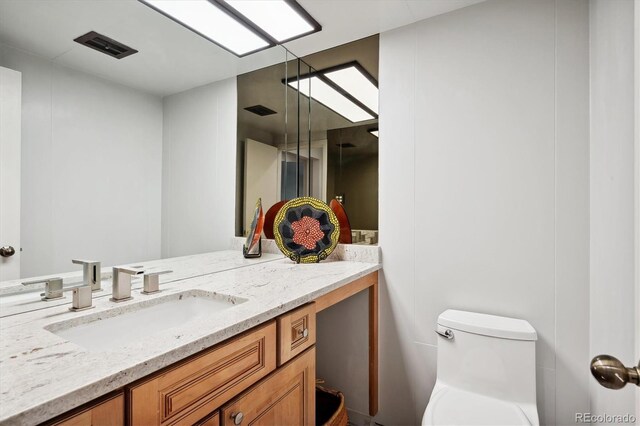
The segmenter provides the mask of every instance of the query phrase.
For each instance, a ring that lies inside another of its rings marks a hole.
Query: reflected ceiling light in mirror
[[[269,47],[274,44],[215,4],[206,0],[138,0],[143,3],[234,54],[238,56],[244,56]]]
[[[322,71],[323,75],[329,79],[345,91],[351,95],[378,115],[378,89],[374,79],[357,63],[353,63],[332,71],[327,70]]]
[[[310,77],[302,77],[299,80],[300,93],[309,97],[309,78],[311,79],[311,98],[352,122],[356,122],[368,120],[376,118],[374,115],[362,108],[344,95],[340,91],[328,84],[319,77],[314,75]],[[288,85],[297,90],[298,88],[298,80],[289,80]]]
[[[377,137],[379,137],[378,132],[379,134],[379,130],[376,128],[372,129],[369,129],[368,132],[374,136]]]
[[[321,30],[320,24],[316,21],[294,0],[215,0],[219,3],[225,3],[238,12],[245,18],[250,21],[280,44]]]

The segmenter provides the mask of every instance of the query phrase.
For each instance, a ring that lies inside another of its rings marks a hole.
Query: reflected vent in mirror
[[[355,145],[351,143],[339,143],[335,145],[342,148],[355,148]]]
[[[254,106],[243,108],[246,110],[260,116],[266,116],[270,115],[277,114],[277,112],[269,108],[262,105],[254,105]]]
[[[120,59],[129,56],[138,52],[138,51],[101,34],[94,31],[92,31],[73,40],[74,41],[115,58]]]

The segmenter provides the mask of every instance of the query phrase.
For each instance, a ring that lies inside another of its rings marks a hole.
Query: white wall
[[[589,314],[588,283],[589,244],[588,3],[578,0],[542,1],[491,0],[380,35],[380,242],[383,252],[384,272],[381,279],[380,412],[375,421],[384,424],[416,424],[420,420],[435,380],[437,339],[434,330],[437,316],[448,307],[525,318],[538,330],[537,354],[538,408],[543,424],[571,424],[576,411],[588,411]]]
[[[162,189],[162,258],[226,249],[230,240],[234,235],[235,205],[237,101],[236,77],[176,94],[164,98]]]
[[[102,261],[104,265],[116,264],[137,260],[158,258],[160,254],[161,165],[162,145],[162,98],[143,93],[88,74],[60,66],[48,60],[0,44],[0,65],[20,71],[23,77],[22,136],[22,199],[21,203],[22,277],[77,270],[79,266],[70,264],[72,258],[90,258]]]
[[[635,339],[640,339],[635,328],[634,286],[634,261],[638,262],[638,253],[634,253],[634,196],[640,196],[634,189],[634,125],[639,113],[634,107],[634,2],[627,0],[592,0],[590,4],[591,74],[591,154],[590,169],[591,189],[590,193],[591,211],[591,272],[590,349],[592,355],[609,354],[618,358],[627,365],[633,365],[638,361],[635,355]],[[640,397],[640,390],[630,387],[614,392],[601,387],[592,380],[592,413],[634,414],[634,397]]]

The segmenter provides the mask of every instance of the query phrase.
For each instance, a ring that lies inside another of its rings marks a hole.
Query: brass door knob
[[[2,246],[4,247],[0,247],[0,256],[5,257],[10,257],[14,255],[15,253],[15,249],[11,246]]]
[[[605,387],[611,389],[622,389],[628,382],[640,387],[640,364],[635,367],[626,367],[615,357],[608,355],[597,355],[591,362],[591,373],[600,384]]]

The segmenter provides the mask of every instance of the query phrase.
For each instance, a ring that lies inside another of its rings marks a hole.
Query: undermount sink
[[[49,325],[45,329],[67,340],[92,351],[110,351],[158,334],[204,315],[209,315],[223,311],[246,301],[246,299],[198,290],[192,290],[144,301],[139,303],[121,307],[117,306],[109,310]]]

